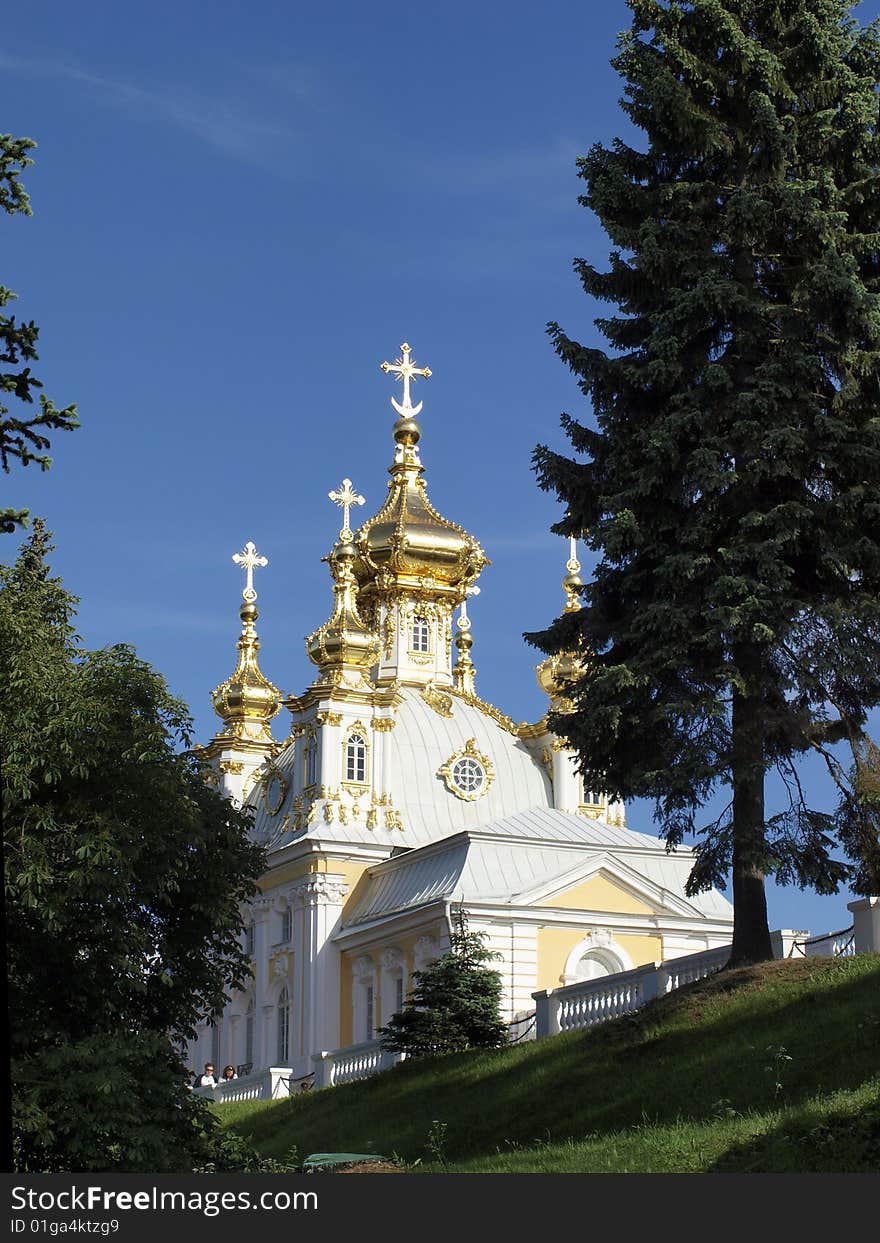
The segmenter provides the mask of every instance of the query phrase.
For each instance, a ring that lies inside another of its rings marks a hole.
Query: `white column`
[[[268,1002],[259,1007],[260,1022],[258,1032],[255,1037],[255,1054],[256,1064],[255,1069],[264,1069],[274,1064],[275,1060],[275,1038],[276,1034],[273,1021],[276,1007]]]
[[[376,1027],[386,1025],[397,1009],[397,979],[404,979],[404,998],[406,994],[405,961],[402,952],[396,948],[388,948],[381,954],[381,977],[376,1009]]]
[[[348,889],[343,876],[334,874],[309,875],[294,888],[302,900],[303,926],[304,995],[302,999],[304,1020],[305,1046],[303,1052],[307,1057],[339,1047],[340,967],[340,952],[330,938],[338,928],[343,902]]]
[[[853,914],[854,926],[854,940],[856,952],[880,952],[880,896],[867,896],[847,904],[847,909]]]
[[[554,807],[559,810],[576,814],[579,806],[579,788],[578,775],[575,770],[575,757],[572,751],[558,747],[558,743],[554,742],[552,753]]]
[[[236,1066],[244,1061],[243,1050],[240,1046],[241,1037],[239,1033],[243,1030],[240,1021],[241,1015],[237,1013],[230,1013],[225,1020],[226,1026],[225,1033],[226,1051],[222,1054],[224,1065],[216,1068],[218,1076],[222,1076],[222,1072],[225,1065],[230,1064]]]
[[[271,1063],[267,1060],[269,1053],[266,1035],[267,1022],[265,1013],[268,997],[268,955],[269,951],[268,936],[268,927],[272,904],[270,899],[258,899],[253,905],[254,933],[254,1008],[255,1021],[254,1046],[254,1070],[262,1069]]]

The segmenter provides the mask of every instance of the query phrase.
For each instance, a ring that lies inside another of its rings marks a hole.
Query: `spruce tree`
[[[387,1026],[380,1028],[383,1047],[412,1056],[457,1052],[473,1048],[498,1048],[507,1042],[507,1029],[500,1016],[501,978],[498,972],[487,968],[485,964],[499,956],[485,947],[485,934],[469,932],[465,912],[459,908],[454,917],[449,950],[424,969],[413,973],[414,987],[402,1010],[391,1017]]]
[[[554,347],[592,403],[592,417],[562,417],[575,457],[539,445],[534,457],[541,486],[556,493],[567,509],[553,530],[584,537],[600,557],[581,609],[529,638],[549,653],[576,647],[589,656],[589,669],[572,689],[575,712],[552,723],[576,748],[585,783],[624,798],[652,796],[669,846],[698,833],[689,893],[733,879],[733,963],[770,958],[764,877],[834,893],[849,869],[834,858],[834,819],[810,806],[797,761],[810,750],[822,753],[851,811],[859,799],[858,782],[847,786],[835,744],[847,739],[859,759],[868,709],[880,702],[880,193],[877,128],[880,43],[876,26],[860,29],[841,0],[627,0],[633,17],[612,63],[625,80],[624,110],[645,139],[594,146],[577,164],[587,189],[580,202],[597,214],[614,247],[607,270],[575,261],[585,293],[615,308],[596,322],[608,348],[591,348],[550,323]],[[764,780],[774,767],[786,781],[790,806],[767,817]],[[701,821],[701,806],[726,785],[730,804],[710,825]]]

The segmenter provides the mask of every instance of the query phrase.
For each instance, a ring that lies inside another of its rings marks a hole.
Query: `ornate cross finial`
[[[265,557],[258,554],[253,542],[248,541],[242,553],[234,554],[232,558],[235,563],[246,569],[246,584],[242,594],[245,601],[252,604],[257,599],[257,594],[253,587],[253,572],[255,568],[268,566],[268,561]]]
[[[365,498],[354,491],[351,480],[345,477],[339,489],[328,492],[328,498],[342,508],[344,521],[340,534],[340,539],[344,542],[351,541],[353,534],[350,525],[350,510],[353,505],[361,505],[365,504]]]
[[[401,346],[402,357],[397,359],[395,363],[391,364],[386,361],[379,365],[384,373],[394,372],[403,382],[403,404],[398,404],[392,397],[391,402],[393,407],[401,417],[413,418],[421,411],[423,403],[419,402],[414,408],[411,403],[410,392],[410,380],[417,376],[428,378],[433,374],[428,367],[420,368],[416,367],[410,358],[410,345],[405,341]]]
[[[582,568],[577,556],[577,540],[575,536],[570,536],[570,557],[566,564],[566,568],[571,573],[576,573]]]

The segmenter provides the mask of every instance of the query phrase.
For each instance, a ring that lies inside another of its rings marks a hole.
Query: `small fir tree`
[[[880,42],[876,25],[860,30],[843,0],[627,0],[634,18],[613,63],[625,80],[624,112],[647,135],[644,150],[619,140],[579,160],[584,205],[595,212],[615,247],[606,272],[578,259],[576,269],[587,294],[618,309],[596,322],[610,348],[591,348],[549,325],[555,348],[593,404],[594,420],[562,419],[577,458],[537,448],[538,481],[564,501],[566,516],[553,529],[586,538],[600,556],[582,611],[568,613],[532,640],[549,653],[575,648],[590,654],[589,670],[571,690],[576,711],[550,720],[577,751],[585,783],[621,798],[653,797],[670,847],[699,833],[689,893],[733,880],[733,963],[771,957],[764,877],[834,893],[849,871],[834,856],[836,818],[812,807],[797,764],[803,753],[820,753],[842,790],[848,823],[839,839],[861,859],[864,884],[876,873],[876,814],[865,802],[864,728],[868,709],[880,703],[880,146],[877,133]],[[787,785],[790,806],[767,818],[764,778],[774,767]],[[726,784],[730,804],[710,825],[701,819],[707,798]],[[856,752],[855,778],[847,783],[834,746],[846,739]]]
[[[412,1056],[458,1052],[473,1048],[499,1048],[507,1042],[507,1029],[499,1013],[502,987],[500,974],[483,965],[500,957],[485,947],[485,934],[469,932],[465,910],[459,909],[454,916],[449,950],[424,969],[413,973],[414,987],[402,1010],[393,1016],[380,1031],[383,1047]]]

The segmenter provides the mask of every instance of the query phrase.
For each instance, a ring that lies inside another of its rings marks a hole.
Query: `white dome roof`
[[[429,705],[416,687],[402,687],[400,692],[402,700],[396,711],[396,726],[390,735],[392,760],[392,797],[404,823],[406,845],[435,841],[466,828],[474,828],[530,807],[552,807],[552,792],[547,772],[526,744],[480,709],[451,694],[451,716],[444,716]],[[484,795],[471,801],[456,796],[438,771],[472,739],[475,751],[487,757],[493,776]]]
[[[290,814],[295,760],[295,747],[289,744],[272,762],[272,766],[288,783],[288,791],[280,806],[269,813],[259,782],[246,801],[255,809],[254,839],[276,848],[294,839],[306,836],[324,841],[372,843],[379,846],[414,847],[498,820],[530,807],[552,808],[552,791],[547,771],[526,744],[483,710],[450,693],[451,715],[442,715],[426,701],[417,687],[403,686],[394,712],[395,728],[388,734],[391,756],[389,793],[402,822],[402,831],[367,827],[363,816],[360,822],[328,824],[317,814],[307,829],[296,833],[281,830],[286,815]],[[439,771],[470,742],[473,752],[486,757],[489,776],[484,794],[470,801],[453,793]]]

